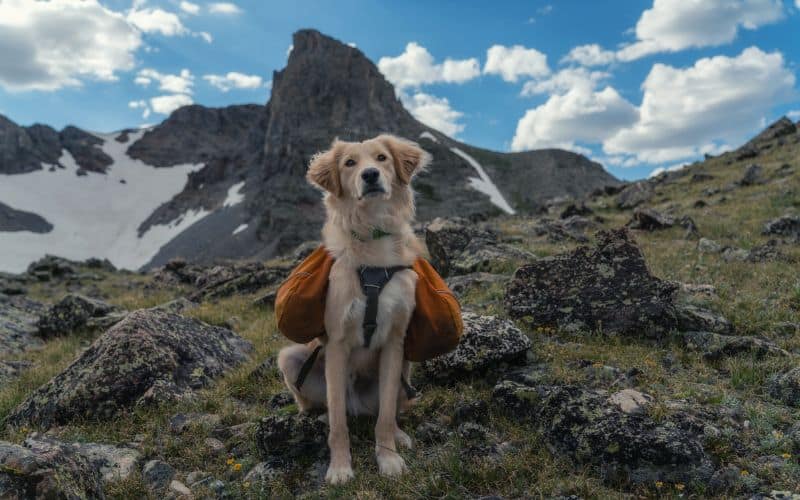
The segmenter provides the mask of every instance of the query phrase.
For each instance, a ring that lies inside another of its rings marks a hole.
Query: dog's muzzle
[[[376,168],[366,168],[361,174],[361,176],[363,183],[361,198],[372,196],[380,195],[386,192],[380,180],[380,171]]]

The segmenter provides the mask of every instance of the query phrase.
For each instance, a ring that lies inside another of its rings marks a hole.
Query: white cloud
[[[405,106],[413,116],[423,123],[450,136],[454,137],[459,133],[464,130],[465,125],[458,122],[464,114],[451,108],[448,99],[419,92],[411,96],[401,93],[400,96]]]
[[[560,61],[563,63],[576,63],[585,66],[595,66],[608,65],[615,61],[615,52],[604,49],[597,44],[589,44],[575,47]]]
[[[145,33],[158,33],[165,36],[174,36],[187,34],[189,31],[185,28],[177,15],[159,8],[149,8],[139,9],[135,7],[126,15],[127,21],[140,30]]]
[[[209,11],[214,14],[233,15],[239,14],[243,12],[237,5],[229,2],[219,2],[215,3],[211,3],[209,6]]]
[[[629,61],[660,52],[673,52],[692,47],[716,46],[734,41],[740,27],[751,30],[763,25],[777,21],[783,17],[783,9],[782,0],[654,0],[653,7],[643,12],[635,27],[637,41],[621,49],[617,54],[618,58],[623,61]]]
[[[793,120],[800,120],[800,109],[796,110],[792,110],[786,113],[787,117]],[[796,1],[800,2],[800,0]]]
[[[755,47],[749,47],[736,57],[719,56],[700,59],[693,66],[683,69],[661,64],[654,65],[642,86],[643,97],[637,122],[619,131],[603,144],[607,154],[635,154],[639,160],[652,163],[670,162],[718,150],[722,147],[721,143],[737,143],[743,141],[758,125],[760,119],[769,114],[773,106],[791,97],[796,80],[792,71],[787,68],[781,52],[766,53]]]
[[[409,42],[403,53],[396,57],[381,57],[378,63],[378,68],[384,76],[400,90],[410,87],[417,87],[421,85],[444,82],[449,83],[462,83],[479,76],[480,72],[478,60],[474,58],[459,60],[447,59],[441,64],[436,64],[433,57],[426,48],[414,42]]]
[[[188,69],[182,69],[180,73],[176,75],[170,74],[164,74],[150,68],[146,68],[139,71],[134,81],[137,85],[147,87],[154,81],[158,82],[159,86],[159,90],[179,94],[191,94],[194,83],[194,77]]]
[[[548,147],[557,147],[576,150],[576,142],[593,143],[600,143],[620,129],[634,123],[638,115],[635,107],[619,95],[617,91],[611,87],[606,87],[602,90],[594,90],[592,82],[585,82],[576,85],[562,95],[551,95],[545,103],[533,109],[528,110],[518,123],[511,147],[515,151]]]
[[[0,4],[0,55],[0,86],[10,90],[41,90],[52,91],[63,87],[80,85],[83,79],[90,78],[109,81],[117,79],[116,73],[134,68],[134,54],[141,45],[141,35],[126,22],[123,15],[105,8],[95,0],[53,0],[49,2],[32,2],[28,0],[2,0]]]
[[[146,119],[151,115],[151,110],[146,100],[138,100],[136,101],[130,101],[128,104],[129,108],[134,109],[143,109],[142,118]]]
[[[212,43],[213,42],[213,38],[211,34],[207,32],[199,32],[194,35],[198,36],[208,43]]]
[[[483,70],[484,74],[499,74],[506,82],[516,82],[520,76],[541,77],[548,75],[550,71],[547,62],[547,56],[535,49],[529,49],[519,45],[508,47],[500,45],[495,45],[487,50],[487,60]]]
[[[180,2],[179,6],[180,6],[181,10],[189,14],[196,15],[200,12],[200,6],[194,3],[190,2],[184,0]]]
[[[260,76],[254,75],[248,75],[237,72],[229,72],[224,75],[219,75],[211,74],[202,76],[208,83],[224,92],[227,92],[232,89],[256,89],[263,86],[263,80]]]
[[[562,94],[578,86],[588,86],[593,88],[602,80],[611,76],[606,72],[588,70],[582,67],[576,68],[567,68],[563,69],[543,80],[532,80],[525,83],[522,88],[521,95],[526,96],[530,96],[540,94]]]
[[[173,95],[166,95],[150,98],[150,105],[152,109],[155,113],[168,115],[169,114],[176,109],[183,106],[193,104],[191,96],[183,94],[175,94]]]

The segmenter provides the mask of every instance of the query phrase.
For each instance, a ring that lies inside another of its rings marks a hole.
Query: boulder
[[[533,259],[532,255],[507,244],[498,242],[497,237],[493,232],[479,228],[463,219],[457,218],[444,219],[436,218],[430,223],[426,225],[424,230],[425,240],[429,252],[431,265],[444,277],[491,270],[492,266],[499,263]]]
[[[800,216],[794,215],[784,215],[784,216],[768,221],[765,225],[762,234],[769,235],[773,235],[786,237],[796,243],[800,243]]]
[[[712,462],[702,446],[704,424],[688,414],[678,412],[657,421],[635,407],[648,404],[650,397],[640,393],[609,396],[606,391],[586,389],[575,385],[543,385],[532,387],[509,381],[503,381],[494,387],[492,398],[499,409],[532,426],[541,434],[551,451],[559,456],[566,455],[578,463],[598,466],[604,480],[614,483],[620,482],[651,486],[657,481],[689,484],[707,481],[713,472]],[[623,406],[631,411],[625,412]]]
[[[714,179],[714,176],[705,172],[697,172],[692,175],[690,179],[690,183],[695,183],[706,182]]]
[[[61,499],[104,498],[101,475],[89,460],[77,452],[70,446],[66,444],[31,442],[24,447],[0,440],[0,498],[7,499],[46,498]]]
[[[464,332],[459,344],[454,351],[421,363],[419,373],[429,380],[443,383],[447,383],[490,372],[495,374],[502,371],[503,366],[519,364],[525,361],[532,344],[529,338],[522,333],[511,321],[491,316],[482,316],[468,312],[463,312]]]
[[[119,308],[103,301],[78,294],[68,294],[42,314],[37,322],[38,335],[45,339],[72,334],[81,329],[92,326],[94,327],[111,326],[125,316]]]
[[[778,245],[778,241],[774,239],[770,239],[765,244],[752,247],[748,252],[745,260],[752,263],[775,262],[794,262],[795,259],[781,251]]]
[[[650,231],[669,228],[675,225],[675,220],[672,216],[662,213],[650,208],[637,208],[634,212],[632,218],[628,223],[629,228]]]
[[[723,316],[707,309],[691,304],[676,304],[676,311],[678,319],[678,328],[682,331],[700,331],[713,332],[728,335],[733,334],[733,325]]]
[[[717,242],[708,238],[700,238],[697,245],[697,248],[700,253],[720,253],[724,247]]]
[[[649,182],[645,181],[641,181],[629,185],[622,190],[617,197],[616,202],[619,209],[631,209],[649,201],[654,197],[655,191]]]
[[[588,207],[584,203],[576,204],[573,203],[564,208],[560,215],[560,219],[565,219],[569,218],[573,216],[585,216],[592,215],[594,212]]]
[[[261,419],[257,426],[255,436],[257,448],[266,465],[273,468],[286,469],[309,465],[315,461],[326,457],[328,453],[327,438],[327,426],[321,419],[303,414],[293,414],[291,415],[270,415]]]
[[[763,169],[760,165],[756,164],[752,164],[745,168],[742,178],[737,182],[741,186],[750,186],[763,183]]]
[[[769,340],[751,336],[724,335],[706,331],[689,331],[680,334],[686,348],[702,352],[703,357],[710,360],[717,360],[725,357],[734,356],[745,353],[761,358],[769,355],[780,356],[786,356],[790,354]]]
[[[800,408],[800,367],[796,367],[784,373],[775,375],[769,380],[767,389],[771,396],[785,404],[793,407]]]
[[[576,215],[563,220],[542,219],[533,229],[535,236],[547,236],[550,242],[559,242],[571,240],[582,243],[588,242],[588,239],[584,233],[585,229],[594,225],[591,221],[583,217]]]
[[[142,477],[144,481],[151,490],[163,492],[172,481],[175,475],[175,471],[173,467],[164,461],[158,460],[149,460],[144,466],[142,470]]]
[[[506,290],[504,304],[510,316],[516,319],[523,318],[535,327],[559,327],[574,331],[599,329],[605,332],[635,335],[660,335],[677,326],[677,315],[671,298],[678,285],[651,276],[640,250],[626,229],[598,232],[596,247],[581,247],[571,252],[533,262],[518,269]]]
[[[41,341],[36,335],[38,330],[36,326],[39,316],[45,309],[45,305],[22,296],[8,296],[0,293],[0,355],[4,358],[10,355],[18,354],[27,350],[41,346]]]
[[[50,255],[46,256],[30,264],[27,269],[27,274],[33,276],[40,281],[48,281],[62,278],[76,274],[76,263],[63,258]]]
[[[247,359],[253,345],[228,330],[208,325],[196,320],[156,310],[140,310],[132,313],[97,339],[70,366],[34,392],[11,412],[7,422],[18,425],[28,422],[43,427],[69,422],[75,418],[104,419],[110,418],[120,410],[136,404],[160,403],[189,394],[192,390],[206,386],[214,379]]]
[[[496,274],[479,272],[463,275],[450,277],[446,281],[448,286],[455,295],[462,296],[471,288],[480,286],[485,287],[497,283],[501,283],[508,280],[508,276],[500,274]]]

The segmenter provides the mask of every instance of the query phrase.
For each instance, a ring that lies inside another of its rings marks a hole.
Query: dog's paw
[[[342,466],[335,466],[331,465],[328,469],[325,478],[326,482],[333,485],[343,484],[354,478],[354,473],[352,468],[350,465]]]
[[[398,427],[395,431],[394,436],[397,443],[402,447],[409,449],[413,447],[412,439],[408,435],[408,434],[403,431]]]
[[[403,458],[398,453],[387,450],[382,450],[377,453],[377,460],[380,473],[385,476],[394,477],[402,475],[406,470],[406,466]]]

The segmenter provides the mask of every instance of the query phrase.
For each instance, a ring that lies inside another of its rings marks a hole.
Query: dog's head
[[[328,151],[319,153],[312,158],[306,177],[309,182],[325,190],[333,197],[354,201],[359,205],[365,205],[374,201],[391,200],[394,196],[403,192],[410,192],[409,184],[414,175],[428,164],[431,156],[416,144],[390,135],[381,135],[363,142],[347,142],[335,140]]]

